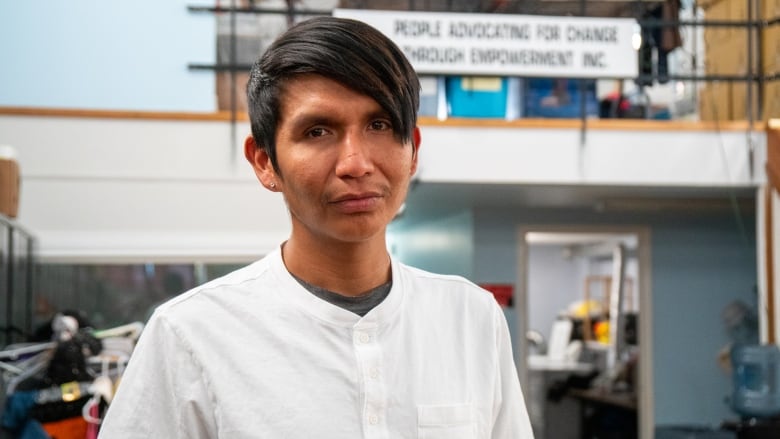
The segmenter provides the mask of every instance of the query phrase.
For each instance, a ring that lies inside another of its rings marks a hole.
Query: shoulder
[[[398,266],[402,272],[404,280],[410,281],[422,285],[434,287],[445,288],[479,294],[489,294],[488,292],[463,276],[457,275],[435,273],[401,263]]]
[[[398,264],[404,284],[410,291],[412,297],[426,299],[445,300],[449,303],[473,306],[493,307],[497,304],[492,294],[464,277],[457,275],[439,274],[402,264]]]
[[[267,257],[220,277],[212,280],[183,293],[169,300],[158,307],[151,318],[164,320],[172,324],[183,323],[190,319],[197,319],[201,322],[209,316],[218,316],[221,310],[231,309],[246,303],[247,298],[258,300],[265,300],[269,298],[268,290],[272,289],[273,265]]]
[[[402,265],[400,269],[403,278],[404,298],[404,313],[413,333],[422,334],[434,332],[456,343],[467,343],[487,356],[494,355],[495,340],[505,324],[505,318],[500,306],[491,293],[462,276],[437,274],[416,268]]]

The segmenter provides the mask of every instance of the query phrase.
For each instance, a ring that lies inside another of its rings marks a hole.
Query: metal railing
[[[3,346],[13,343],[27,341],[27,337],[32,331],[35,256],[36,252],[36,240],[32,233],[23,227],[16,221],[0,214],[0,299],[0,315],[3,320],[0,326],[3,337]]]
[[[738,20],[718,19],[666,19],[649,16],[650,10],[659,6],[664,0],[630,0],[610,1],[588,0],[508,0],[504,2],[460,2],[452,0],[345,0],[339,4],[344,7],[373,9],[381,5],[406,6],[400,10],[507,13],[564,15],[561,13],[584,16],[603,16],[607,12],[616,16],[633,17],[645,31],[673,27],[689,29],[700,28],[732,28],[745,30],[748,35],[745,48],[747,68],[745,72],[732,74],[701,72],[703,62],[693,53],[691,72],[665,74],[640,72],[637,77],[607,77],[599,78],[626,81],[635,81],[639,84],[652,84],[661,79],[665,81],[680,81],[705,83],[722,82],[755,85],[755,89],[749,86],[747,92],[744,118],[750,122],[764,119],[763,108],[764,87],[767,82],[780,80],[780,74],[762,72],[762,36],[765,29],[778,25],[779,17],[761,17],[759,11],[763,0],[747,0],[747,19]],[[328,15],[333,11],[295,8],[290,1],[287,8],[261,8],[252,0],[232,0],[225,6],[188,6],[191,12],[229,14],[229,57],[214,64],[202,63],[192,63],[187,66],[192,70],[203,70],[229,73],[230,109],[234,122],[238,111],[235,95],[238,84],[234,74],[249,71],[251,64],[237,60],[236,16],[240,14],[283,14],[291,18],[318,15]],[[580,88],[582,107],[580,113],[584,124],[587,117],[584,106],[585,86]],[[694,9],[700,8],[700,0],[695,0],[693,4]],[[501,8],[489,7],[501,3]]]

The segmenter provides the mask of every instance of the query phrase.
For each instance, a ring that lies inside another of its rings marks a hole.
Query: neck
[[[314,245],[293,235],[284,245],[282,251],[285,265],[291,273],[310,284],[347,296],[358,296],[386,282],[391,279],[390,258],[386,248],[384,233],[380,238],[372,239],[366,242],[354,243],[343,243],[343,242]]]

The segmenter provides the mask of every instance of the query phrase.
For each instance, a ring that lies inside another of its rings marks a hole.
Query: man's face
[[[373,99],[345,87],[339,83],[318,75],[303,75],[287,81],[283,89],[276,142],[277,162],[281,175],[273,174],[277,189],[283,193],[292,217],[293,237],[315,240],[319,242],[361,242],[384,234],[387,224],[391,221],[406,197],[409,182],[416,169],[417,157],[411,144],[401,142],[395,134],[388,115]],[[415,130],[415,143],[419,143],[419,132]]]

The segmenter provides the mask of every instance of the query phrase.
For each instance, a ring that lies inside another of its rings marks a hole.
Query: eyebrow
[[[290,119],[289,122],[290,126],[295,127],[302,127],[316,125],[329,125],[335,122],[334,118],[327,115],[316,113],[302,113],[304,114],[299,114]]]
[[[296,128],[301,127],[317,125],[330,125],[339,123],[338,119],[327,113],[319,112],[305,112],[296,115],[289,119],[289,125]],[[367,114],[366,120],[385,119],[392,121],[391,115],[385,111],[381,107]]]

